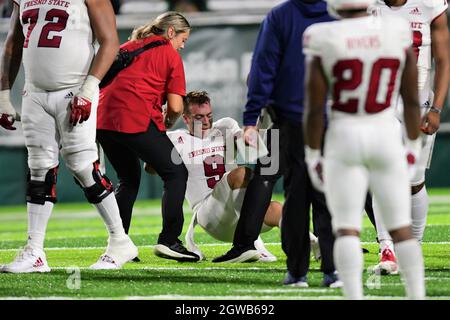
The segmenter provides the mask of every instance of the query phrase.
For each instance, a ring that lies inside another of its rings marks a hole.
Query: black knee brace
[[[103,175],[99,170],[100,164],[98,160],[93,163],[93,169],[92,173],[95,183],[95,184],[91,186],[86,188],[82,188],[88,201],[93,204],[99,203],[110,194],[115,190],[111,182],[106,175]],[[75,178],[76,183],[81,186],[78,180]]]
[[[43,205],[47,201],[54,203],[58,202],[57,201],[56,192],[56,188],[58,165],[57,167],[50,169],[47,173],[45,177],[45,181],[39,181],[31,180],[31,175],[29,171],[27,185],[26,202],[37,204]]]

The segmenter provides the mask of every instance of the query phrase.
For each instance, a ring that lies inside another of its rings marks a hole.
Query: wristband
[[[16,112],[16,111],[12,105],[11,103],[10,96],[10,89],[5,89],[7,90],[0,90],[0,113],[3,113],[14,116],[15,118]]]
[[[305,145],[305,161],[313,163],[311,162],[319,161],[321,157],[321,150],[319,149],[313,149],[311,148],[307,145]]]
[[[92,100],[95,94],[99,87],[100,80],[98,79],[94,76],[90,75],[88,75],[85,80],[79,91],[79,95],[90,100]]]
[[[434,106],[432,106],[429,110],[430,112],[434,112],[438,114],[440,114],[442,111],[443,110]]]

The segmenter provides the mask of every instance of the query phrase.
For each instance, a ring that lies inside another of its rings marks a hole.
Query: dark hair
[[[206,103],[210,103],[210,97],[209,97],[207,92],[205,91],[192,91],[188,93],[187,94],[183,100],[184,107],[184,111],[183,113],[187,116],[191,114],[189,106],[192,104],[198,104],[200,105]]]

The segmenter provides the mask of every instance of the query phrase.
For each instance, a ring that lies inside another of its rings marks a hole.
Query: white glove
[[[309,146],[305,145],[305,161],[307,165],[309,175],[314,188],[321,192],[324,192],[324,188],[323,173],[322,174],[323,166],[323,158],[319,149],[311,149]]]
[[[11,101],[10,100],[10,90],[8,89],[6,90],[0,90],[0,126],[8,130],[15,130],[16,128],[12,126],[13,124],[16,120],[20,121],[20,116],[16,111],[12,105]]]
[[[74,127],[77,123],[81,123],[88,120],[90,116],[91,110],[92,101],[95,95],[98,90],[100,80],[95,77],[89,74],[81,87],[79,92],[75,95],[71,102],[71,112],[69,121]]]
[[[417,169],[417,163],[419,159],[421,150],[422,148],[422,140],[420,135],[418,139],[412,140],[406,139],[405,143],[406,153],[406,159],[407,159],[409,175],[410,179],[414,179]]]

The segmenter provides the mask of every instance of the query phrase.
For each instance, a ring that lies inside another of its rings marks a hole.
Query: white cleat
[[[258,250],[258,251],[260,254],[260,258],[257,260],[260,262],[273,262],[277,261],[277,260],[276,256],[275,256],[268,251],[266,250]]]
[[[375,274],[382,275],[394,275],[398,274],[398,267],[395,255],[393,251],[388,248],[387,248],[383,250],[381,254],[381,258],[379,264],[375,266],[374,270]]]
[[[277,259],[273,254],[268,251],[264,244],[264,243],[260,237],[258,237],[258,238],[254,243],[256,249],[259,255],[260,255],[258,261],[263,262],[272,262],[277,261]]]
[[[121,269],[124,264],[132,260],[138,256],[138,249],[128,236],[118,239],[109,239],[107,248],[104,254],[100,256],[99,260],[94,264],[90,266],[90,269],[96,270],[100,270]]]
[[[46,272],[50,272],[51,270],[48,265],[45,254],[43,250],[34,248],[27,244],[18,254],[14,261],[9,264],[2,266],[0,272],[9,273],[32,273],[36,272],[41,273]]]

